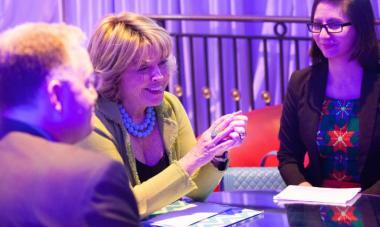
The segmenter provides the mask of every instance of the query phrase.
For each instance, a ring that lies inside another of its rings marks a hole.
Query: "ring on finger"
[[[213,139],[217,136],[219,132],[214,128],[211,132],[211,136],[210,134],[211,138],[212,139]]]
[[[244,140],[245,136],[246,138],[246,133],[244,132],[239,132],[239,136],[241,140]]]

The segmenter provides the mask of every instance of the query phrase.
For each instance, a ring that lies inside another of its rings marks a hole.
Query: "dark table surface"
[[[344,207],[320,205],[316,205],[296,204],[281,206],[273,202],[273,196],[279,192],[271,191],[234,191],[230,192],[213,192],[206,201],[209,202],[222,204],[259,210],[263,210],[264,213],[254,218],[249,219],[242,225],[247,226],[266,226],[270,227],[285,226],[310,226],[314,227],[323,226],[369,226],[380,227],[380,196],[367,195],[363,195],[357,200],[353,206],[348,207]]]

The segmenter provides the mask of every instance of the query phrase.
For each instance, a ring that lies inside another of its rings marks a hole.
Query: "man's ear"
[[[56,79],[52,79],[54,80],[50,80],[48,84],[48,90],[49,98],[50,102],[56,111],[61,112],[62,110],[62,102],[61,98],[62,88],[62,82]]]

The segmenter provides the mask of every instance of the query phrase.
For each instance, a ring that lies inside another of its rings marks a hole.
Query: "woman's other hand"
[[[227,150],[240,145],[243,141],[246,136],[246,127],[248,118],[239,111],[234,113],[225,115],[217,119],[208,130],[205,131],[199,138],[197,143],[179,162],[186,172],[190,175],[197,169],[208,163],[216,156],[220,156]]]

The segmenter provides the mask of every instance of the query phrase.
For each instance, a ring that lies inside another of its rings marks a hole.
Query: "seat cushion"
[[[226,171],[222,180],[221,189],[225,191],[244,190],[273,190],[280,191],[286,187],[286,186],[277,168],[275,167],[229,167]]]

